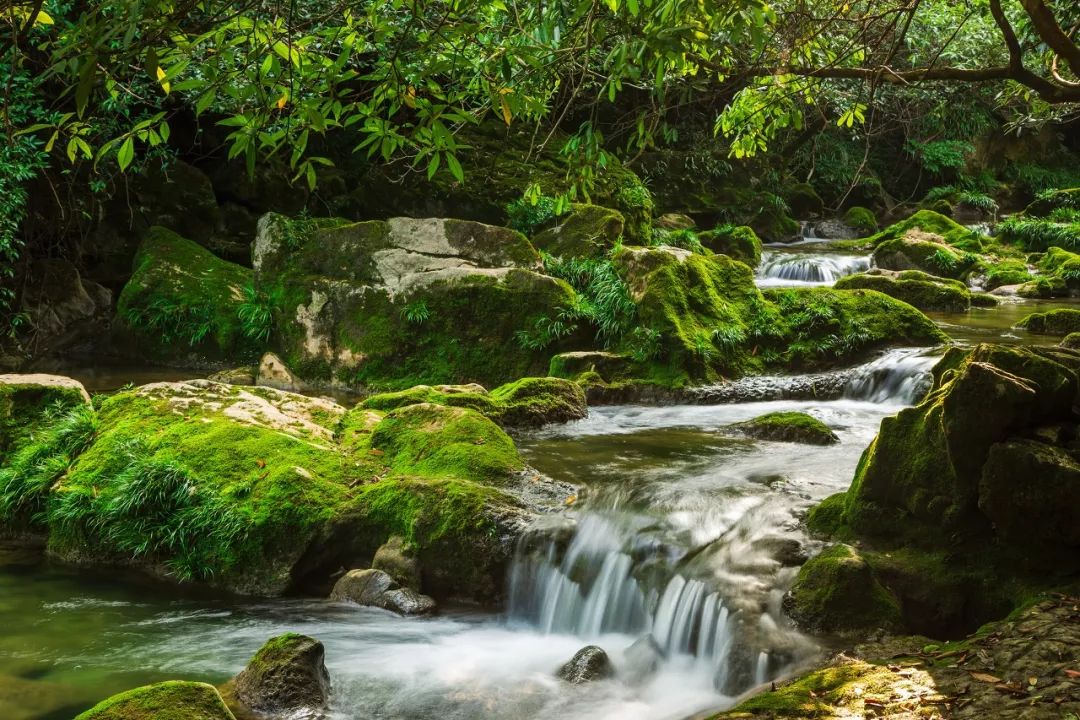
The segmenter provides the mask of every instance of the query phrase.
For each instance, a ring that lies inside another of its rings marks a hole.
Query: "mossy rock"
[[[824,551],[803,565],[789,595],[785,600],[785,609],[800,627],[817,632],[862,632],[878,629],[894,630],[902,627],[899,601],[879,583],[870,566],[852,546],[840,544]]]
[[[1045,217],[1058,208],[1080,208],[1080,188],[1068,188],[1055,190],[1042,194],[1027,206],[1024,211],[1024,215],[1037,218]]]
[[[758,265],[761,259],[762,245],[761,241],[750,227],[746,226],[720,225],[710,231],[698,233],[697,237],[702,246],[716,253],[726,255],[754,267]]]
[[[1032,333],[1063,336],[1080,331],[1080,310],[1066,309],[1058,309],[1042,313],[1034,313],[1027,316],[1017,323],[1017,327],[1027,330]]]
[[[967,310],[971,303],[970,291],[960,282],[947,280],[913,270],[897,273],[881,270],[872,270],[866,273],[852,275],[839,279],[834,285],[834,289],[870,289],[878,291],[907,303],[923,311],[961,312]]]
[[[236,720],[213,685],[195,682],[168,681],[134,689],[109,698],[87,711],[77,716],[76,720]]]
[[[231,695],[248,710],[265,715],[282,716],[305,716],[319,713],[327,707],[330,694],[330,677],[324,663],[325,650],[322,643],[310,637],[294,633],[287,633],[270,639],[257,651],[243,671],[230,682]]]
[[[502,484],[514,473],[522,471],[525,466],[512,440],[492,422],[476,411],[466,408],[423,403],[401,407],[388,413],[374,430],[371,439],[372,448],[385,454],[384,463],[399,474],[432,477],[459,477],[477,480],[489,484]]]
[[[264,388],[237,387],[200,380],[183,383],[159,383],[112,396],[96,412],[84,405],[55,420],[17,454],[18,467],[2,471],[6,494],[18,502],[0,507],[0,529],[30,529],[47,534],[50,554],[60,559],[83,564],[125,564],[174,581],[208,583],[240,594],[277,595],[314,578],[317,582],[338,568],[367,561],[390,536],[402,536],[425,566],[425,592],[490,602],[500,595],[504,566],[513,551],[513,539],[549,488],[530,480],[528,502],[521,490],[526,468],[513,443],[499,427],[475,410],[426,404],[403,407],[388,413],[361,408],[348,411],[332,402]],[[561,503],[560,488],[552,487],[550,503]],[[527,392],[509,399],[528,405]]]
[[[564,379],[549,377],[545,378],[525,378],[499,387],[489,393],[481,386],[419,386],[403,391],[375,395],[364,400],[360,406],[367,409],[388,411],[401,407],[423,403],[470,408],[505,427],[534,427],[584,418],[587,414],[587,405],[583,391],[577,384]]]
[[[36,431],[52,417],[78,406],[90,405],[90,397],[81,383],[66,377],[36,374],[20,374],[16,375],[0,375],[0,467],[5,466],[18,450],[33,437]]]
[[[384,222],[359,223],[322,228],[296,241],[281,222],[264,218],[256,245],[256,275],[261,288],[281,301],[275,321],[285,363],[307,381],[398,390],[421,384],[474,383],[494,385],[546,372],[549,356],[570,340],[541,336],[550,322],[574,304],[575,293],[567,283],[539,273],[540,258],[521,234],[501,228],[441,219],[415,220],[400,218]]]
[[[988,243],[993,243],[993,239],[968,229],[943,214],[929,210],[919,210],[907,218],[891,225],[867,239],[875,247],[884,243],[901,239],[913,232],[924,235],[938,236],[944,243],[964,251],[979,252],[983,251]]]
[[[782,442],[789,442],[816,445],[828,445],[838,443],[839,439],[833,431],[821,421],[811,415],[801,412],[772,412],[728,427],[733,430],[757,439]]]
[[[162,227],[151,227],[136,256],[132,275],[120,294],[117,304],[118,322],[138,337],[138,350],[153,359],[176,361],[193,356],[217,361],[255,358],[260,350],[259,343],[248,336],[238,314],[238,307],[255,283],[251,270],[219,258],[205,248]]]
[[[1080,351],[1080,332],[1074,332],[1065,336],[1059,344],[1062,347]]]
[[[623,235],[625,220],[620,212],[596,205],[576,204],[571,207],[570,213],[560,218],[555,226],[539,233],[532,238],[532,243],[537,249],[558,257],[593,258],[604,257],[615,245]]]
[[[577,351],[558,354],[552,357],[549,366],[549,376],[573,380],[580,385],[584,376],[595,376],[606,382],[629,379],[634,375],[637,364],[630,355],[604,351]]]
[[[1022,284],[1032,280],[1032,276],[1024,262],[1016,260],[1005,260],[989,265],[986,269],[986,288],[991,290],[1001,286]]]
[[[944,278],[959,278],[974,266],[975,260],[968,258],[946,243],[942,236],[923,232],[918,230],[911,230],[901,237],[882,242],[876,246],[873,254],[873,265],[883,269],[897,271],[908,271],[915,270]]]
[[[999,306],[999,301],[997,297],[991,294],[982,292],[970,292],[970,302],[972,307],[989,308]]]
[[[1038,277],[1033,280],[1026,282],[1017,289],[1017,295],[1027,299],[1049,299],[1066,296],[1070,294],[1069,288],[1062,279],[1054,277]]]
[[[873,211],[867,208],[859,206],[853,206],[846,211],[843,218],[845,224],[852,228],[863,237],[873,234],[878,230],[878,224],[877,219]]]

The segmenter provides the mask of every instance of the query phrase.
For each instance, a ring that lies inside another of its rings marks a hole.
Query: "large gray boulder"
[[[556,672],[557,677],[572,684],[580,684],[613,677],[614,669],[606,652],[600,647],[593,645],[589,645],[580,650]]]

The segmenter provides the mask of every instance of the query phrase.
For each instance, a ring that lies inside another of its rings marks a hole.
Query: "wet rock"
[[[800,566],[806,562],[808,558],[807,552],[802,542],[794,538],[775,536],[769,536],[753,541],[751,546],[753,550],[763,551],[782,565],[788,567]]]
[[[372,569],[383,571],[402,586],[419,592],[421,580],[421,569],[419,563],[412,550],[401,536],[393,536],[377,550],[372,561]]]
[[[766,414],[750,420],[728,426],[732,430],[756,439],[817,445],[829,445],[839,442],[839,438],[820,420],[803,412],[775,412]]]
[[[244,706],[258,713],[293,718],[320,718],[327,707],[330,695],[330,677],[324,663],[324,648],[322,643],[312,638],[294,633],[288,633],[271,639],[262,646],[249,663],[230,683],[235,699]]]
[[[255,385],[291,392],[302,392],[306,386],[302,380],[292,373],[279,356],[274,353],[266,353],[261,358],[256,375]]]
[[[21,296],[22,309],[26,312],[34,329],[38,352],[48,349],[54,349],[101,332],[112,307],[112,294],[110,290],[81,276],[77,268],[67,260],[51,258],[38,258],[32,262]]]
[[[236,720],[215,687],[204,683],[173,681],[168,681],[134,689],[109,698],[87,711],[77,716],[76,720],[148,720],[152,719],[167,720]]]
[[[812,236],[815,237],[830,240],[839,240],[854,239],[860,236],[859,232],[842,220],[833,218],[814,222],[812,226]]]
[[[435,608],[434,600],[407,587],[403,588],[392,576],[382,570],[369,569],[365,570],[351,570],[338,580],[330,594],[330,599],[334,601],[347,601],[362,605],[382,608],[403,615],[421,615],[431,613]]]
[[[754,267],[760,263],[762,250],[762,243],[752,228],[745,226],[722,225],[709,231],[698,233],[698,239],[704,247],[717,253],[726,255]]]
[[[581,684],[609,678],[614,675],[614,669],[606,652],[598,646],[590,645],[580,650],[555,673],[557,677],[572,684]]]
[[[651,633],[641,637],[624,650],[625,675],[629,683],[633,685],[641,684],[656,673],[665,657],[665,653]]]
[[[584,373],[597,373],[605,381],[610,382],[629,375],[633,368],[633,359],[627,355],[618,353],[600,351],[576,351],[558,354],[551,360],[551,372],[554,376],[569,379],[576,379]]]
[[[1066,335],[1080,331],[1080,310],[1068,309],[1060,309],[1041,313],[1034,313],[1027,316],[1018,323],[1017,327],[1022,328],[1034,333],[1053,335]]]

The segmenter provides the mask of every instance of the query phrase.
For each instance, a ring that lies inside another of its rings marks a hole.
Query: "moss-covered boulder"
[[[870,566],[852,546],[839,544],[822,552],[804,564],[784,604],[788,613],[801,627],[814,632],[864,632],[877,629],[895,630],[902,626],[899,602],[879,582]]]
[[[274,595],[309,582],[322,582],[339,567],[364,565],[391,536],[402,537],[424,568],[423,590],[440,597],[461,596],[489,602],[498,598],[515,537],[540,504],[558,505],[572,489],[536,480],[505,433],[493,421],[468,408],[426,404],[405,406],[387,413],[361,407],[348,411],[335,403],[266,388],[233,386],[200,380],[183,383],[159,383],[112,395],[97,412],[85,404],[49,421],[0,473],[0,531],[29,530],[47,535],[50,554],[60,559],[85,564],[125,564],[177,581],[202,581],[240,593]]]
[[[1033,333],[1064,336],[1074,332],[1080,331],[1080,311],[1066,308],[1040,313],[1033,313],[1025,317],[1016,325]]]
[[[211,685],[195,682],[168,681],[134,689],[109,698],[87,711],[77,716],[76,720],[236,720],[216,689]]]
[[[791,212],[796,218],[805,219],[818,216],[822,213],[824,206],[822,199],[810,183],[794,183],[783,190],[783,197]]]
[[[958,278],[973,266],[975,260],[967,258],[947,243],[942,236],[912,228],[900,237],[882,242],[876,246],[872,257],[874,265],[887,270],[902,271],[916,270],[933,275],[949,278]]]
[[[1060,208],[1080,209],[1080,188],[1069,188],[1052,190],[1041,194],[1025,208],[1024,215],[1039,218],[1048,216],[1053,211]]]
[[[752,267],[756,267],[761,261],[762,244],[752,228],[745,226],[721,225],[709,231],[698,233],[697,237],[702,246],[715,253],[727,255],[737,260],[744,262]]]
[[[490,392],[478,385],[460,386],[418,386],[402,391],[375,395],[364,400],[361,407],[379,410],[389,410],[420,403],[429,403],[457,407],[467,407],[477,411],[505,427],[538,427],[546,424],[566,422],[584,418],[588,412],[585,396],[579,385],[562,378],[548,377],[544,378],[525,378],[499,387]]]
[[[22,445],[32,439],[37,429],[55,417],[74,407],[90,405],[90,397],[81,383],[67,377],[41,374],[0,375],[0,467],[7,465],[14,454]]]
[[[304,379],[398,389],[423,383],[476,382],[496,384],[546,371],[548,352],[539,352],[563,339],[550,326],[574,302],[574,292],[565,282],[539,273],[540,257],[524,237],[512,230],[463,221],[407,218],[296,229],[294,223],[271,215],[262,219],[254,256],[257,283],[266,294],[280,299],[275,325],[284,361]]]
[[[1080,381],[1080,353],[1060,348],[1027,348],[981,345],[970,351],[953,349],[935,366],[933,388],[920,404],[883,419],[878,436],[864,452],[849,491],[826,499],[811,511],[806,522],[815,533],[849,542],[858,541],[861,555],[881,583],[899,602],[906,629],[946,637],[1005,614],[1035,592],[1052,589],[1080,579],[1076,528],[1079,524],[1076,402]]]
[[[615,210],[590,204],[575,204],[567,215],[559,218],[556,225],[533,236],[532,243],[537,249],[558,257],[595,258],[603,257],[613,248],[623,235],[625,221],[621,213]]]
[[[981,252],[992,239],[970,230],[944,215],[930,210],[920,210],[905,219],[895,223],[868,238],[868,242],[876,247],[884,243],[901,239],[910,235],[914,237],[931,236],[939,238],[933,242],[948,245],[963,251]]]
[[[989,291],[999,287],[1011,285],[1019,285],[1032,280],[1032,276],[1027,266],[1022,260],[1007,259],[989,264],[985,267],[985,275],[986,279],[984,287]]]
[[[1080,332],[1074,332],[1065,336],[1059,344],[1063,347],[1075,350],[1080,350]]]
[[[819,419],[802,412],[787,412],[781,411],[766,414],[728,427],[732,430],[757,439],[782,442],[789,442],[816,445],[826,445],[838,443],[839,439],[833,431]]]
[[[306,717],[327,709],[330,693],[330,677],[324,663],[325,650],[322,643],[312,638],[294,633],[287,633],[270,639],[259,649],[245,668],[230,683],[231,695],[247,710],[271,716]]]
[[[240,311],[243,302],[255,302],[253,273],[249,269],[221,259],[203,247],[160,226],[151,227],[136,256],[132,276],[119,295],[117,306],[118,322],[137,337],[136,351],[152,359],[171,361],[228,360],[235,361],[257,357],[261,345],[252,327],[241,320]]]
[[[852,228],[863,237],[873,234],[878,230],[878,224],[877,219],[873,211],[867,208],[859,206],[853,206],[846,211],[843,218],[845,224]]]
[[[877,269],[873,269],[865,273],[852,275],[841,278],[834,284],[834,289],[870,289],[878,291],[907,303],[923,311],[963,312],[971,306],[971,293],[962,282],[944,279],[915,270],[900,272]]]

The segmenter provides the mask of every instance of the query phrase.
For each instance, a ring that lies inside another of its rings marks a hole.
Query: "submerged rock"
[[[329,597],[334,601],[347,601],[362,605],[382,608],[403,615],[422,615],[430,613],[435,610],[435,602],[430,597],[423,595],[408,587],[401,587],[398,581],[381,569],[350,570],[336,583]]]
[[[265,715],[303,719],[323,717],[330,695],[330,677],[324,663],[325,650],[322,643],[312,638],[294,633],[288,633],[270,639],[258,650],[245,669],[229,683],[236,700],[246,708]]]
[[[651,633],[641,637],[624,650],[625,672],[628,682],[632,685],[638,685],[655,675],[666,654]]]
[[[827,445],[839,442],[839,438],[827,425],[812,416],[802,412],[773,412],[742,422],[730,425],[730,429],[757,439],[773,441],[801,443],[815,445]]]
[[[109,698],[87,711],[77,716],[77,720],[236,720],[216,689],[211,685],[196,682],[168,681],[134,689]]]
[[[589,645],[580,650],[555,673],[557,677],[572,684],[581,684],[609,678],[613,676],[615,671],[606,652],[600,647],[593,645]]]

